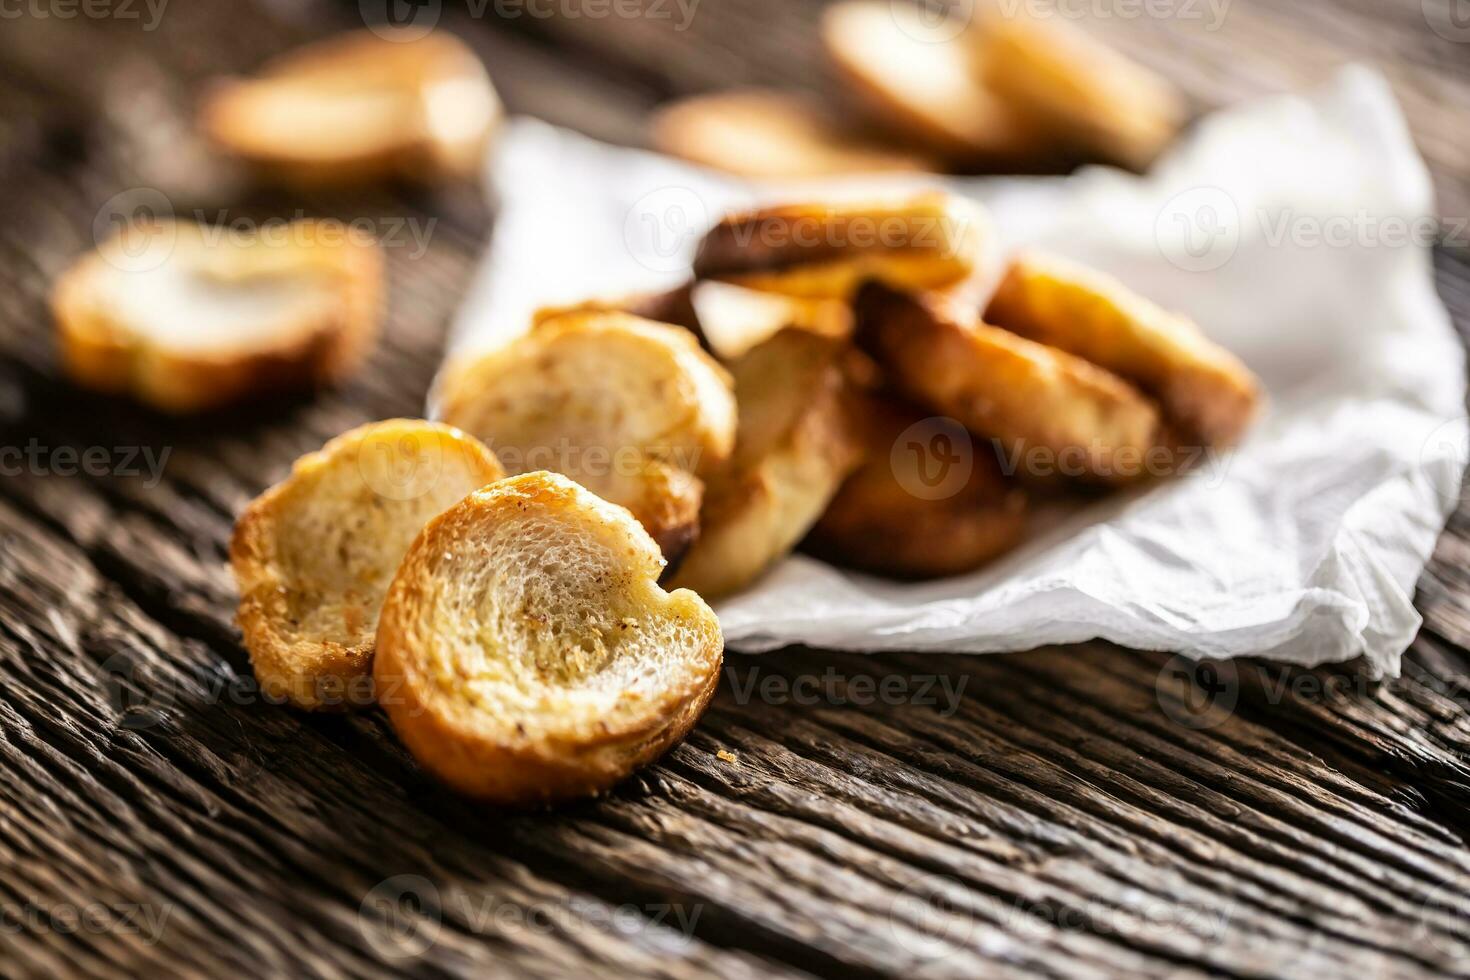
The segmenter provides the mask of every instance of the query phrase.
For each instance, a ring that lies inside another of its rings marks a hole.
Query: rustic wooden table
[[[0,35],[0,446],[10,448],[0,501],[0,974],[436,974],[880,975],[1096,974],[1401,976],[1470,971],[1470,654],[1470,508],[1453,518],[1418,591],[1426,624],[1396,682],[1372,685],[1350,667],[1301,673],[1250,662],[1198,679],[1174,670],[1168,657],[1095,645],[992,657],[855,656],[802,651],[730,660],[730,679],[688,743],[605,799],[549,814],[502,816],[467,805],[425,780],[376,714],[311,718],[259,701],[235,630],[224,548],[235,513],[297,456],[359,421],[419,411],[448,319],[488,231],[490,215],[472,194],[289,198],[254,189],[205,155],[190,133],[190,104],[209,75],[247,69],[294,42],[361,23],[356,4],[224,1],[86,6],[38,0],[3,12]],[[435,225],[425,254],[393,249],[390,327],[370,369],[342,390],[229,417],[175,422],[73,390],[57,376],[44,295],[52,276],[90,243],[114,193],[143,186],[211,220],[307,213]],[[1462,221],[1470,212],[1470,42],[1464,0],[1180,1],[1171,16],[1102,18],[1097,27],[1180,80],[1203,107],[1314,81],[1343,60],[1368,59],[1390,74],[1462,240],[1436,252],[1439,286],[1462,331],[1470,330],[1470,267]],[[640,0],[633,6],[531,1],[444,8],[443,24],[473,41],[510,106],[620,142],[641,142],[647,108],[671,95],[750,82],[828,89],[814,41],[814,0]]]

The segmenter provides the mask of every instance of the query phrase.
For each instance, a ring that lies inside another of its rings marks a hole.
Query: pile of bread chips
[[[1187,118],[1186,100],[1170,82],[1087,34],[1058,6],[1042,0],[973,0],[947,15],[904,0],[844,0],[825,9],[820,33],[825,51],[860,118],[849,118],[841,104],[825,105],[810,95],[762,89],[726,91],[678,101],[664,108],[653,121],[653,141],[662,151],[711,167],[761,179],[885,171],[1048,171],[1091,159],[1142,169],[1169,143]]]

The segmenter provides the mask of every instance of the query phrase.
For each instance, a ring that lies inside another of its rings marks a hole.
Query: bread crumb
[[[723,761],[732,764],[738,762],[738,756],[734,753],[722,749],[717,751],[717,757]]]

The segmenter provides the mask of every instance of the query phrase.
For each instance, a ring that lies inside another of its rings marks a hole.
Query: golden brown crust
[[[1161,440],[1159,413],[1152,402],[1125,381],[1085,360],[980,322],[939,293],[910,296],[871,282],[858,293],[856,342],[879,362],[895,386],[919,404],[956,419],[978,437],[997,439],[1025,467],[1121,484],[1148,475],[1148,459]]]
[[[745,176],[762,178],[809,177],[881,172],[917,172],[935,169],[932,163],[921,156],[865,140],[833,123],[832,117],[801,96],[770,90],[737,90],[683,99],[660,108],[652,123],[653,144],[662,151],[704,166]]]
[[[945,287],[973,277],[982,263],[988,230],[985,212],[978,206],[941,192],[930,192],[887,201],[808,203],[765,208],[729,214],[703,238],[693,264],[697,278],[720,278],[750,288],[814,298],[847,299],[862,280],[875,277],[897,288],[922,289]]]
[[[369,678],[377,609],[401,554],[427,517],[475,488],[503,477],[504,471],[488,448],[451,426],[401,419],[360,426],[296,461],[290,477],[256,497],[239,517],[231,540],[230,563],[240,594],[237,620],[263,693],[306,709],[333,710],[373,703]],[[383,549],[377,557],[362,554],[373,547]]]
[[[1185,441],[1196,440],[1204,447],[1231,445],[1238,440],[1253,419],[1260,399],[1260,383],[1237,357],[1205,337],[1196,325],[1180,315],[1169,313],[1103,274],[1053,256],[1027,252],[1015,259],[986,310],[986,320],[1043,344],[1073,353],[1120,375],[1158,400],[1166,419]]]
[[[374,674],[380,700],[396,732],[423,767],[461,793],[508,806],[536,805],[599,793],[675,745],[696,722],[718,684],[723,645],[717,620],[699,597],[687,591],[665,593],[653,583],[661,563],[651,539],[623,512],[555,474],[535,473],[511,478],[472,495],[428,525],[405,557],[383,608]],[[551,539],[550,525],[585,542],[557,551],[566,591],[554,605],[525,604],[534,593],[494,572],[480,585],[466,587],[458,562],[465,553],[502,553],[510,544],[534,552]],[[585,583],[572,576],[583,561],[595,563]],[[439,619],[441,608],[454,608],[456,623]]]
[[[843,344],[797,329],[786,329],[732,363],[741,418],[735,454],[725,468],[709,475],[699,537],[672,582],[714,598],[743,588],[791,551],[821,514],[843,480],[860,462],[861,441],[853,422],[849,390],[842,370]]]
[[[109,289],[100,285],[111,271],[109,259],[122,235],[178,235],[183,248],[190,236],[198,237],[192,226],[161,222],[126,229],[74,263],[55,283],[51,299],[63,369],[77,384],[109,394],[129,394],[158,409],[175,413],[198,412],[267,392],[332,384],[354,372],[375,344],[384,277],[382,255],[372,243],[345,235],[328,245],[318,241],[316,223],[304,220],[288,226],[303,267],[331,278],[337,297],[329,312],[265,343],[205,351],[171,349],[140,335],[135,327],[119,321]],[[280,270],[275,266],[261,273],[268,277]],[[212,325],[200,323],[201,332]]]
[[[380,29],[355,31],[299,48],[265,65],[254,78],[218,80],[201,103],[198,126],[219,150],[247,160],[267,178],[304,186],[357,183],[395,177],[422,182],[475,177],[483,164],[485,149],[502,115],[501,104],[479,59],[459,39],[439,31],[419,38],[384,36]],[[307,119],[320,102],[324,122],[314,127],[296,123],[295,115]],[[291,114],[282,113],[280,106],[294,107]]]
[[[830,562],[886,576],[920,579],[962,574],[977,569],[1015,547],[1025,535],[1027,502],[1025,493],[1004,475],[991,443],[974,439],[950,420],[933,418],[888,392],[866,398],[862,429],[866,446],[865,463],[847,479],[805,541],[803,548]]]

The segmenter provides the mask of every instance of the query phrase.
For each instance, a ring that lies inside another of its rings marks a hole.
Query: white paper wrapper
[[[1463,353],[1431,280],[1432,188],[1387,84],[1369,69],[1348,68],[1321,90],[1222,112],[1205,120],[1144,178],[1096,167],[1066,178],[926,180],[985,201],[994,218],[999,248],[1040,245],[1107,270],[1146,296],[1191,316],[1264,378],[1270,407],[1239,450],[1183,478],[1105,502],[1040,531],[1024,549],[980,573],[923,584],[894,583],[836,569],[798,554],[718,609],[730,646],[751,651],[795,643],[859,650],[1009,651],[1094,638],[1205,657],[1262,655],[1307,665],[1365,656],[1374,673],[1392,675],[1421,621],[1411,602],[1416,580],[1458,495],[1467,442]],[[812,194],[812,187],[758,188],[648,153],[607,146],[533,120],[512,122],[493,161],[492,182],[501,206],[491,252],[466,301],[454,334],[454,357],[495,345],[521,332],[538,305],[675,285],[684,279],[699,235],[729,207]]]

